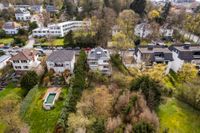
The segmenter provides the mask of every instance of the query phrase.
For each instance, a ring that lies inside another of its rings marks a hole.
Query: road
[[[35,39],[34,38],[30,36],[28,42],[23,48],[25,49],[29,49],[33,48],[34,42],[35,44]]]

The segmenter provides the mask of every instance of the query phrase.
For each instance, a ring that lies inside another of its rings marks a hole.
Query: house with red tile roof
[[[10,60],[12,64],[14,70],[22,71],[31,70],[34,68],[36,68],[40,63],[40,61],[38,61],[38,55],[36,51],[30,49],[26,49],[26,50],[21,51],[17,53],[17,54],[12,57],[11,58]]]

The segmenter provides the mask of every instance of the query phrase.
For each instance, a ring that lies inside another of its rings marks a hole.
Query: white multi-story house
[[[99,70],[101,73],[110,75],[112,72],[111,66],[110,63],[110,56],[109,51],[100,47],[96,47],[98,48],[95,48],[90,51],[89,51],[87,59],[87,62],[91,70]]]
[[[200,47],[199,45],[195,45],[186,44],[182,45],[172,45],[170,48],[170,49],[172,52],[174,61],[172,62],[171,69],[176,72],[181,69],[184,63],[190,63],[195,64],[199,69],[200,67]]]
[[[55,51],[51,54],[49,56],[46,62],[48,70],[52,70],[57,73],[61,73],[65,71],[66,70],[71,71],[69,72],[73,73],[75,61],[75,52],[71,50],[57,50],[59,51]]]
[[[151,27],[151,25],[147,23],[143,23],[136,25],[136,26],[134,30],[134,34],[139,37],[144,38],[148,37],[152,32]]]
[[[18,32],[21,27],[21,25],[15,22],[7,22],[3,25],[2,29],[6,32],[7,35],[13,35],[18,34]]]
[[[16,20],[21,21],[29,21],[31,18],[31,14],[30,13],[27,9],[23,8],[20,8],[15,11],[15,16]]]
[[[51,24],[46,27],[42,27],[34,29],[33,32],[33,36],[36,37],[54,36],[59,37],[64,37],[64,35],[68,33],[68,32],[72,30],[72,31],[84,28],[85,27],[89,26],[89,22],[79,21],[68,21],[64,22],[55,24]]]
[[[19,52],[10,59],[11,62],[14,69],[15,70],[19,71],[23,71],[30,70],[37,67],[40,63],[40,61],[38,61],[38,56],[36,51],[25,49],[27,50],[24,50]]]

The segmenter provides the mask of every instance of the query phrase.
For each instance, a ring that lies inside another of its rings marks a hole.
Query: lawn
[[[200,133],[200,112],[194,109],[188,105],[181,102],[173,98],[171,99],[167,99],[166,103],[160,105],[158,110],[158,114],[160,121],[160,132],[161,132],[166,129],[170,130],[169,131],[169,133]]]
[[[40,45],[45,46],[52,46],[50,45],[57,46],[63,46],[64,44],[64,39],[56,39],[52,40],[52,42],[47,41],[42,43],[40,43]]]
[[[1,102],[1,101],[6,100],[12,100],[10,99],[20,101],[22,97],[23,92],[21,88],[15,88],[13,84],[9,84],[4,90],[0,92],[0,104]],[[1,120],[0,121],[0,133],[3,133],[6,128],[7,125]]]
[[[2,44],[6,45],[11,43],[15,40],[12,38],[7,38],[3,39],[0,39],[0,44]]]
[[[55,106],[55,108],[49,111],[44,110],[42,106],[43,102],[43,97],[46,92],[46,89],[42,88],[40,88],[35,95],[36,95],[33,101],[32,102],[30,107],[27,112],[25,117],[25,121],[29,124],[30,128],[30,133],[52,133],[54,129],[58,119],[60,115],[61,110],[63,106],[63,102],[64,100],[60,100],[56,101]],[[63,87],[62,92],[64,94],[63,97],[65,99],[67,94],[67,89],[64,89]]]

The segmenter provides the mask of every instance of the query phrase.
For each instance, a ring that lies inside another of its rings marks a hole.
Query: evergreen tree
[[[135,12],[139,14],[141,16],[143,16],[145,14],[146,0],[135,0],[131,3],[130,8],[131,9]]]

